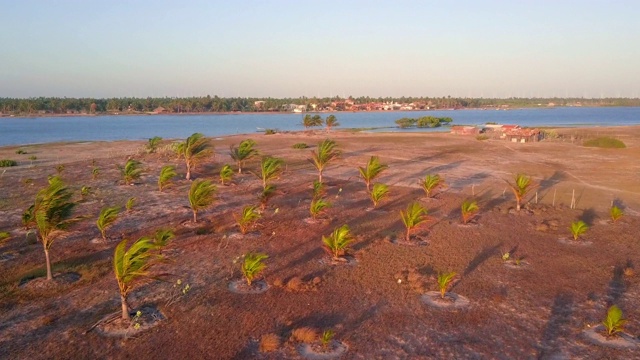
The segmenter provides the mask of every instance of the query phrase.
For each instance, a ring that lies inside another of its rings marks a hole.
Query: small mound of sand
[[[624,333],[620,333],[616,336],[610,337],[603,335],[605,333],[605,329],[603,325],[598,325],[588,329],[583,332],[584,337],[590,342],[597,345],[621,349],[635,349],[640,348],[640,341],[629,335]]]
[[[53,279],[50,281],[45,278],[47,277],[27,278],[20,281],[19,286],[28,289],[36,290],[39,289],[49,289],[74,283],[80,280],[81,276],[79,273],[73,272],[67,272],[54,275]]]
[[[592,241],[577,240],[569,239],[565,237],[560,237],[558,240],[560,243],[568,245],[581,246],[588,246],[592,245]]]
[[[357,265],[357,260],[352,256],[347,255],[341,257],[337,259],[335,259],[332,257],[324,257],[318,261],[321,263],[327,265],[336,266],[345,265],[349,265],[353,266]]]
[[[244,279],[240,279],[229,283],[228,287],[230,291],[235,293],[242,294],[258,294],[263,293],[269,289],[269,286],[266,281],[262,280],[252,282],[251,286],[248,285]]]
[[[527,267],[530,265],[529,262],[528,262],[524,260],[520,260],[518,264],[516,261],[517,260],[509,260],[504,262],[504,266],[511,269],[522,269]]]
[[[444,299],[440,297],[440,292],[436,291],[430,291],[424,294],[423,294],[421,298],[424,303],[430,306],[441,309],[462,309],[470,306],[470,301],[465,297],[451,292],[447,292]]]
[[[348,350],[348,346],[340,341],[333,340],[326,348],[319,344],[306,344],[306,343],[298,345],[298,351],[301,356],[306,359],[315,360],[323,360],[334,359],[340,357],[345,354]]]
[[[135,335],[154,327],[160,323],[160,321],[167,319],[159,310],[153,306],[144,306],[139,309],[141,314],[138,318],[136,315],[137,311],[130,314],[132,319],[130,320],[126,320],[122,319],[119,312],[114,316],[113,314],[109,315],[102,319],[95,329],[101,334],[108,337],[122,337],[127,338]]]

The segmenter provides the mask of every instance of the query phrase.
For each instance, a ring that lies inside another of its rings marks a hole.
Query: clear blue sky
[[[138,0],[134,1],[54,0],[0,0],[0,97],[63,96],[73,97],[168,96],[189,96],[193,95],[298,97],[304,96],[446,96],[497,97],[520,96],[640,97],[640,1],[544,1],[540,0],[470,1],[185,1]]]

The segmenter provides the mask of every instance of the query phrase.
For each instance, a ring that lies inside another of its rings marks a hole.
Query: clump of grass
[[[588,147],[611,148],[626,148],[626,145],[621,140],[609,137],[600,137],[584,141],[583,146]]]
[[[305,149],[309,147],[310,146],[305,143],[297,143],[292,146],[293,149]]]
[[[323,347],[326,348],[327,348],[331,341],[334,337],[335,334],[333,330],[329,329],[328,329],[324,331],[321,337],[321,342]]]
[[[1,245],[4,241],[9,239],[10,237],[10,233],[8,232],[0,232],[0,243]]]
[[[135,204],[136,200],[136,198],[134,197],[130,197],[127,201],[125,205],[125,210],[126,208],[127,212],[131,212]]]
[[[483,135],[478,135],[476,136],[476,140],[482,141],[487,140],[490,138],[486,135],[482,134]]]
[[[270,352],[274,351],[278,349],[280,345],[280,339],[277,334],[270,333],[262,336],[260,341],[259,348],[260,352]]]
[[[623,210],[617,206],[616,207],[615,205],[610,208],[610,216],[613,223],[617,222],[624,214]]]
[[[292,335],[291,336],[295,342],[296,341],[306,343],[310,343],[314,342],[317,338],[318,336],[316,330],[312,328],[308,327],[303,327],[301,328],[297,328],[292,331]]]
[[[16,149],[16,154],[27,154],[27,152],[26,151],[22,149],[18,149],[17,151]]]
[[[7,159],[3,159],[5,160],[0,160],[0,167],[9,167],[16,166],[18,165],[16,161]]]
[[[265,129],[265,135],[272,135],[277,133],[277,130],[273,129]]]

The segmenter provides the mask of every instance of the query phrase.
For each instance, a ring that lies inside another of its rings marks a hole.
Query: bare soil
[[[191,182],[184,180],[184,165],[164,148],[158,154],[145,154],[142,142],[109,142],[50,144],[0,148],[0,157],[19,160],[19,167],[0,168],[0,231],[8,231],[12,236],[0,245],[0,358],[15,359],[84,358],[167,358],[266,359],[301,358],[294,344],[287,340],[294,328],[334,329],[336,338],[348,345],[344,359],[510,359],[585,358],[640,359],[637,351],[596,346],[585,338],[582,331],[601,322],[609,305],[618,304],[628,320],[625,333],[640,335],[640,276],[633,272],[640,260],[640,127],[559,129],[567,140],[520,144],[445,134],[382,134],[347,132],[252,135],[261,153],[285,158],[288,170],[275,183],[280,191],[265,210],[257,228],[259,235],[238,238],[233,215],[247,205],[256,204],[261,182],[248,172],[236,177],[233,185],[219,186],[215,206],[198,214],[199,222],[193,225],[186,195]],[[169,260],[158,271],[172,274],[161,281],[151,281],[134,290],[129,298],[132,311],[152,307],[162,313],[165,320],[126,339],[106,336],[92,328],[99,320],[120,311],[120,299],[110,266],[117,241],[148,235],[161,228],[173,229],[177,236],[164,252]],[[21,214],[62,163],[61,177],[76,191],[77,215],[87,216],[51,247],[54,274],[78,273],[77,281],[56,282],[53,286],[20,286],[24,281],[44,276],[44,253],[34,234],[21,229]],[[291,149],[294,143],[305,142],[313,146],[328,136],[337,141],[344,156],[324,172],[331,205],[320,222],[306,222],[316,171],[307,160],[311,149]],[[232,293],[227,284],[240,278],[241,255],[257,251],[269,254],[264,278],[271,287],[260,295]],[[441,271],[456,271],[460,279],[450,290],[469,299],[471,305],[465,310],[437,311],[422,302],[421,295],[437,288],[435,277]],[[356,258],[354,266],[330,266],[320,238],[346,222],[356,237],[349,253]],[[377,180],[390,185],[390,196],[374,210],[356,170],[375,154],[391,167]],[[403,245],[405,231],[398,213],[414,200],[429,207],[430,223],[411,234],[425,246]],[[215,139],[216,157],[196,168],[195,177],[217,180],[220,166],[231,162],[227,148],[248,136]],[[102,206],[123,205],[131,197],[137,197],[136,205],[107,230],[108,242],[90,240],[101,237],[94,223]],[[514,212],[515,202],[505,182],[516,173],[530,174],[539,186],[527,199],[526,211]],[[130,157],[142,161],[147,172],[135,186],[122,185],[118,168]],[[616,136],[628,144],[626,149],[585,148],[573,139],[599,135]],[[449,186],[428,200],[416,182],[427,173],[440,173]],[[569,224],[579,219],[592,226],[582,239],[590,246],[573,246],[557,240],[570,237]],[[175,163],[181,176],[167,191],[158,192],[156,182],[161,166]],[[481,208],[474,226],[460,226],[460,204],[466,199],[476,200]],[[272,332],[286,341],[276,352],[259,353],[256,340]],[[505,267],[501,255],[508,251],[515,258],[525,257],[531,265],[516,271]],[[606,221],[612,201],[625,209],[626,215],[614,225]],[[82,199],[81,187],[90,185],[92,193]],[[258,159],[247,164],[250,171],[257,171]],[[97,179],[92,179],[93,166],[101,170]],[[577,209],[568,208],[574,193]],[[184,294],[179,289],[187,283],[191,289]],[[18,147],[28,152],[17,156]]]

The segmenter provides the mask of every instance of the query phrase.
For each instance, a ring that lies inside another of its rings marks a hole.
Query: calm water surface
[[[201,132],[208,136],[218,136],[254,133],[268,128],[289,131],[303,130],[301,114],[233,114],[231,115],[161,115],[74,117],[14,118],[0,118],[0,146],[68,141],[89,141],[142,140],[157,136],[165,138],[184,138],[195,132]],[[640,107],[615,108],[566,108],[524,109],[503,111],[493,110],[476,110],[436,111],[335,113],[342,128],[359,128],[386,127],[374,131],[449,131],[446,127],[435,129],[397,129],[394,120],[405,117],[436,116],[453,118],[453,124],[482,124],[489,122],[535,127],[548,126],[564,127],[569,126],[609,126],[640,125]],[[329,114],[322,114],[323,118]]]

